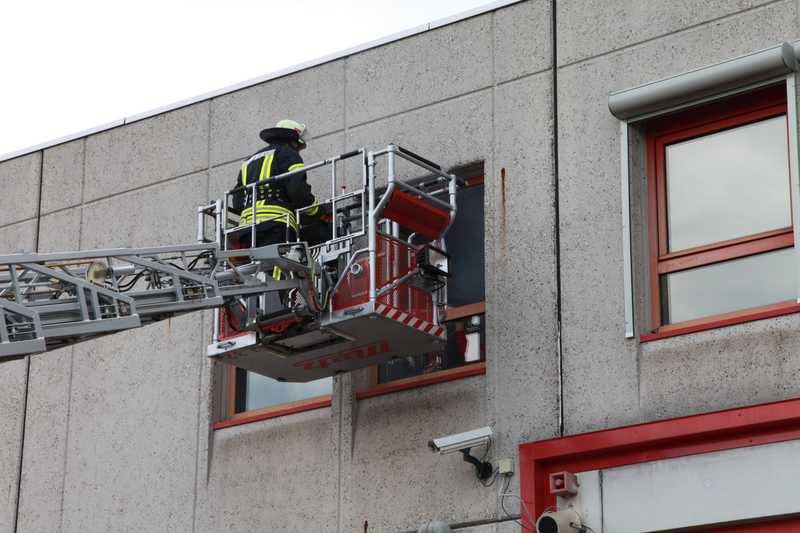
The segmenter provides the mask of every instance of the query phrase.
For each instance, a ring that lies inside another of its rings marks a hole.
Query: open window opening
[[[457,193],[458,214],[453,225],[445,237],[445,249],[450,258],[450,278],[448,283],[447,308],[445,324],[447,331],[447,343],[443,350],[424,354],[401,357],[372,368],[370,374],[369,385],[371,390],[379,390],[381,386],[403,383],[412,386],[419,383],[419,379],[437,374],[444,378],[448,376],[462,377],[458,370],[467,367],[482,369],[485,358],[485,273],[484,236],[484,168],[483,161],[450,170],[460,179],[462,184]],[[413,238],[415,243],[423,243],[417,236],[401,235],[403,239]]]
[[[448,283],[448,303],[443,324],[447,331],[448,340],[443,349],[435,352],[398,358],[382,365],[371,367],[358,388],[360,397],[383,393],[382,387],[414,387],[433,376],[435,382],[484,373],[485,346],[484,165],[480,162],[450,170],[460,179],[461,185],[457,192],[458,214],[445,239],[445,251],[450,257],[450,277]],[[238,368],[231,368],[228,375],[227,419],[216,426],[221,427],[289,414],[330,405],[333,386],[332,377],[306,383],[292,383],[282,382]],[[398,238],[419,244],[425,244],[425,238],[418,235],[402,234]]]

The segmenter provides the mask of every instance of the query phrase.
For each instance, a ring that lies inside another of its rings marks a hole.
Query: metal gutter
[[[414,27],[343,50],[311,60],[284,68],[261,76],[233,84],[222,88],[129,116],[45,142],[0,155],[1,162],[25,155],[120,126],[155,116],[217,97],[331,62],[438,28],[490,12],[521,2],[526,0],[496,0],[479,7]]]
[[[611,93],[608,102],[610,112],[617,118],[624,121],[634,121],[654,114],[663,113],[735,89],[756,84],[771,79],[784,76],[797,70],[797,50],[792,43],[785,42],[780,45],[657,81]]]

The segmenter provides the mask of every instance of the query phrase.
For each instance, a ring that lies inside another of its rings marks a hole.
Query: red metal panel
[[[535,520],[546,508],[555,504],[555,499],[548,491],[549,475],[563,470],[575,473],[750,446],[800,439],[800,398],[784,401],[642,424],[529,443],[520,445],[521,497],[532,514],[522,516],[525,527],[533,528]]]
[[[220,324],[219,339],[220,341],[233,339],[247,334],[247,331],[236,331],[231,324],[231,313],[227,307],[224,306],[219,309],[220,315]]]
[[[402,227],[432,239],[439,239],[450,222],[449,212],[445,210],[431,205],[401,190],[395,190],[383,212],[383,216],[398,223]]]
[[[376,243],[377,247],[376,254],[377,258],[376,271],[378,288],[393,282],[416,268],[416,249],[409,245],[378,234]],[[434,309],[432,295],[427,291],[404,284],[399,286],[378,298],[378,303],[382,303],[429,322],[433,321]],[[367,258],[355,262],[360,265],[359,274],[349,272],[333,299],[334,309],[340,310],[367,303],[369,296],[369,263]]]

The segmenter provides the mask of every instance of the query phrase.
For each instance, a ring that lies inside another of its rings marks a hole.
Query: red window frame
[[[641,424],[521,444],[519,448],[521,498],[524,503],[522,517],[523,529],[533,531],[535,519],[548,508],[556,505],[556,497],[549,491],[549,475],[565,471],[577,473],[725,450],[736,449],[800,439],[800,398]]]
[[[662,301],[660,277],[669,273],[791,247],[794,243],[793,226],[670,253],[668,247],[666,184],[666,146],[675,143],[787,114],[786,87],[783,83],[701,107],[655,119],[647,123],[646,143],[648,186],[648,233],[650,262],[651,326],[654,334],[641,336],[644,341],[702,329],[760,318],[765,314],[772,316],[775,305],[759,307],[672,324],[663,324],[661,310]],[[779,303],[781,310],[797,304],[793,301]],[[791,199],[791,180],[786,185]]]
[[[236,412],[236,392],[237,382],[236,375],[238,368],[234,366],[226,365],[223,370],[227,384],[227,395],[224,402],[225,414],[223,419],[212,424],[212,428],[216,430],[276,418],[307,411],[331,407],[332,403],[332,395],[328,394],[285,403],[278,404],[261,408]]]

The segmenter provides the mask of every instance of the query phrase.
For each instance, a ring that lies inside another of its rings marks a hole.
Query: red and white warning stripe
[[[377,313],[388,318],[409,326],[428,334],[438,337],[442,337],[445,331],[443,327],[434,324],[416,317],[410,314],[404,312],[399,309],[380,303],[378,303],[376,310]]]

